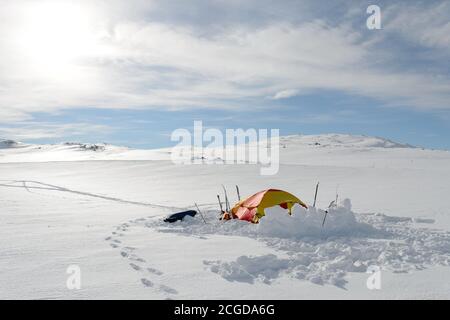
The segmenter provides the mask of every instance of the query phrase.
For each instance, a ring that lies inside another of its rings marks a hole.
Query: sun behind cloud
[[[77,61],[90,56],[97,55],[106,49],[99,42],[101,31],[96,24],[98,12],[84,2],[38,1],[25,4],[20,11],[19,23],[16,29],[19,52],[25,57],[25,65],[29,70],[42,76],[49,76],[56,75],[60,77],[72,77],[71,73]]]

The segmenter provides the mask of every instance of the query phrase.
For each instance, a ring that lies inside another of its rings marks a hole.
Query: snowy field
[[[377,138],[340,135],[316,136],[290,136],[281,138],[279,174],[271,176],[261,176],[258,164],[236,164],[175,165],[170,160],[170,150],[135,150],[107,145],[96,146],[75,144],[47,145],[28,145],[0,140],[0,299],[295,299],[450,299],[450,210],[447,201],[450,194],[450,155],[449,151],[425,150]],[[219,222],[216,195],[222,192],[221,184],[227,185],[232,202],[236,201],[234,186],[238,183],[243,197],[268,188],[277,188],[292,192],[308,204],[312,205],[316,181],[320,181],[317,209],[295,207],[293,217],[274,208],[256,225],[240,221]],[[173,224],[165,224],[161,219],[173,212],[193,207],[195,202],[203,210],[207,224],[198,216]],[[381,266],[381,290],[369,290],[366,285],[367,266]],[[81,270],[81,290],[69,290],[66,285],[69,265],[78,265]],[[321,227],[324,211],[335,197],[337,188],[341,205],[329,212],[325,225]]]

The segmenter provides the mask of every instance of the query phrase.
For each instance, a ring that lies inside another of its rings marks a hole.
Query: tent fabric
[[[291,214],[292,206],[296,203],[307,209],[307,205],[295,196],[283,190],[271,189],[267,189],[259,192],[239,202],[232,208],[231,212],[235,218],[255,223],[257,223],[261,217],[265,216],[265,209],[271,207],[278,205],[283,208],[288,210],[289,214]]]

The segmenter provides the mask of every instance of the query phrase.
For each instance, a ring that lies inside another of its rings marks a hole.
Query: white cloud
[[[439,3],[431,3],[425,6],[417,6],[405,4],[401,5],[393,5],[386,10],[386,27],[389,31],[398,32],[405,38],[417,44],[432,48],[443,49],[450,52],[450,2],[444,1]]]
[[[387,104],[426,109],[450,109],[450,80],[447,74],[438,76],[426,73],[413,73],[393,67],[392,57],[387,59],[385,53],[371,37],[347,23],[328,23],[324,20],[309,20],[293,22],[271,19],[265,24],[229,24],[212,32],[201,33],[199,27],[170,21],[148,22],[138,14],[140,8],[147,13],[157,9],[158,4],[139,1],[126,7],[114,1],[104,14],[98,8],[93,27],[98,36],[95,50],[81,51],[78,57],[69,63],[52,68],[40,65],[21,52],[14,35],[20,24],[13,19],[0,22],[0,51],[2,55],[0,62],[0,122],[12,121],[38,111],[53,111],[65,108],[87,107],[108,108],[251,108],[266,97],[279,99],[316,90],[336,90],[377,99]],[[424,28],[421,37],[423,43],[439,47],[445,46],[449,37],[434,35],[431,28]],[[430,19],[436,20],[439,12],[433,11],[420,16],[420,26]],[[396,17],[391,24],[401,26],[405,18]],[[11,6],[10,10],[21,12],[16,7]]]
[[[273,97],[273,99],[277,100],[280,99],[284,99],[296,96],[299,94],[299,90],[293,89],[289,89],[287,90],[283,90],[279,92],[276,93]]]
[[[20,122],[18,126],[12,127],[0,127],[0,137],[22,141],[56,138],[83,136],[92,135],[96,136],[107,133],[112,132],[113,128],[103,125],[97,125],[85,123],[57,124],[26,122]]]

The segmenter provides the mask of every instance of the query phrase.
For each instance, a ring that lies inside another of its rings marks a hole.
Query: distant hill
[[[25,144],[13,140],[1,139],[0,140],[0,149],[16,148],[25,146]]]
[[[280,142],[294,142],[298,144],[304,145],[321,146],[325,147],[330,146],[336,147],[343,146],[341,147],[384,148],[415,148],[414,146],[407,144],[403,144],[384,138],[360,135],[338,134],[322,134],[318,135],[295,135],[285,136],[280,138]]]

